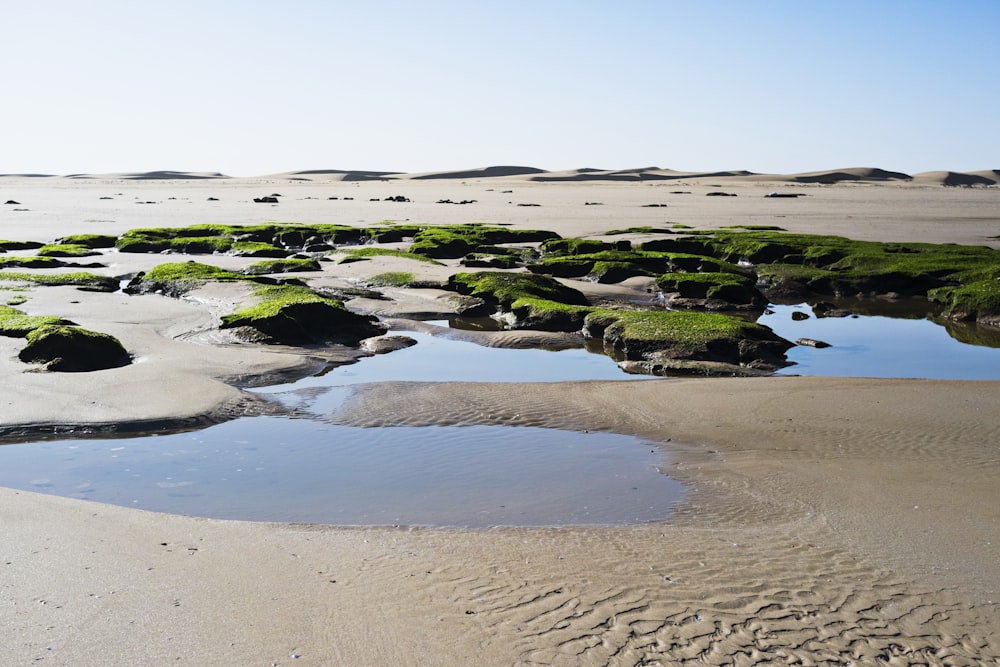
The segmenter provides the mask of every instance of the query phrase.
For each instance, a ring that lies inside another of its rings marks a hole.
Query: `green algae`
[[[414,274],[409,272],[385,272],[370,277],[365,282],[369,285],[375,287],[405,287],[413,285],[416,281]]]
[[[40,269],[57,268],[66,266],[66,263],[54,257],[16,256],[9,256],[7,257],[0,257],[0,268],[15,267],[27,269]]]
[[[252,276],[283,273],[300,272],[308,272],[321,271],[322,268],[318,260],[311,258],[289,258],[287,259],[280,259],[266,260],[254,263],[246,267],[243,271],[244,274]]]
[[[341,264],[361,261],[380,256],[397,257],[424,262],[436,265],[442,265],[442,263],[430,257],[419,254],[412,253],[405,250],[386,248],[381,248],[369,246],[359,248],[341,249],[345,256],[336,263]]]
[[[600,309],[588,315],[584,325],[585,334],[591,337],[602,337],[605,343],[626,359],[636,360],[660,357],[666,358],[716,361],[737,365],[753,364],[773,368],[784,364],[784,352],[794,344],[777,336],[767,327],[735,317],[716,313],[677,311],[632,311]]]
[[[45,245],[37,249],[37,254],[42,257],[83,257],[101,254],[87,245],[72,243],[58,243]]]
[[[525,273],[491,272],[457,273],[449,277],[447,287],[462,294],[481,298],[488,302],[508,307],[519,299],[538,299],[571,305],[586,306],[590,304],[583,294],[574,288],[568,287],[548,276]]]
[[[665,273],[657,277],[656,284],[663,292],[677,292],[682,298],[695,299],[715,299],[737,304],[763,303],[764,299],[756,287],[756,279],[747,275],[725,272],[699,273]]]
[[[125,291],[131,294],[159,293],[178,297],[210,281],[227,282],[248,280],[246,275],[211,265],[192,261],[160,264],[146,272],[138,274],[131,281]]]
[[[44,286],[73,286],[82,290],[91,291],[112,292],[119,290],[119,281],[115,278],[83,272],[56,274],[33,274],[14,272],[0,272],[0,281],[23,282]]]
[[[65,319],[53,316],[29,316],[22,311],[11,306],[0,306],[0,335],[11,337],[25,337],[32,331],[44,326],[61,325],[72,325],[73,323]]]
[[[438,259],[459,258],[472,253],[481,252],[484,246],[513,243],[538,243],[560,237],[555,232],[540,230],[525,230],[483,225],[476,222],[462,225],[435,226],[423,228],[414,235],[409,251],[413,253]]]
[[[73,245],[84,246],[88,248],[95,249],[112,248],[117,240],[118,236],[102,234],[78,234],[62,237],[55,242],[60,245]]]
[[[18,354],[20,361],[43,364],[47,370],[61,372],[87,372],[124,366],[131,362],[131,357],[118,339],[108,334],[89,330],[78,327],[59,324],[50,324],[36,327],[26,335],[27,344]]]
[[[365,338],[383,334],[386,328],[373,317],[356,314],[346,309],[341,301],[322,296],[304,286],[284,284],[259,287],[252,295],[259,303],[248,308],[223,316],[220,328],[244,330],[244,338],[259,342],[301,345],[319,342],[333,342],[355,345]]]

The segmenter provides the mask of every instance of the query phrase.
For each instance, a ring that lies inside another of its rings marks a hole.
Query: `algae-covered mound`
[[[5,281],[27,283],[42,286],[73,286],[82,291],[113,292],[119,290],[119,283],[116,278],[83,272],[56,274],[37,274],[14,272],[0,272],[0,281]]]
[[[244,274],[253,276],[261,275],[296,272],[314,272],[321,271],[322,268],[318,260],[311,258],[290,258],[288,259],[280,259],[266,260],[254,263],[246,267],[243,271]]]
[[[574,288],[568,287],[548,276],[514,272],[471,272],[452,275],[448,281],[448,288],[463,294],[482,298],[487,301],[506,307],[523,298],[543,299],[573,305],[587,306],[589,302],[583,294]]]
[[[19,359],[26,362],[43,364],[47,370],[65,372],[84,372],[108,369],[128,365],[131,361],[130,356],[118,339],[107,334],[91,331],[74,326],[44,325],[33,330],[27,334],[27,344],[18,354]]]
[[[248,341],[295,345],[318,343],[337,343],[356,346],[363,339],[384,334],[387,328],[374,317],[356,314],[346,309],[340,301],[321,296],[306,287],[295,285],[260,286],[253,294],[259,303],[249,308],[223,316],[221,328],[235,330],[240,337]]]
[[[123,291],[130,294],[139,294],[158,293],[170,296],[178,297],[210,281],[229,282],[247,280],[246,275],[209,265],[192,261],[161,264],[147,271],[136,274]]]
[[[1000,275],[958,286],[938,288],[930,291],[928,295],[931,300],[944,303],[946,307],[944,318],[956,321],[975,321],[986,325],[1000,326]],[[1000,266],[996,271],[1000,274]]]
[[[676,293],[683,299],[688,299],[718,301],[724,304],[745,305],[763,305],[766,301],[757,288],[755,279],[750,276],[732,273],[714,272],[716,273],[666,273],[657,277],[656,284],[663,292]],[[676,300],[671,302],[672,308],[679,305]]]
[[[769,371],[788,365],[784,353],[795,344],[782,338],[766,327],[727,315],[708,313],[673,311],[625,311],[601,309],[588,315],[584,324],[584,334],[591,338],[600,338],[614,355],[626,360],[650,362],[649,372],[655,372],[656,365],[668,370],[674,361],[697,361],[749,367]]]
[[[19,309],[9,306],[0,306],[0,335],[20,338],[41,327],[54,325],[58,326],[75,324],[67,320],[52,316],[29,316]]]
[[[512,243],[537,243],[560,237],[555,232],[540,230],[525,230],[488,226],[475,223],[464,225],[430,226],[422,229],[414,235],[409,251],[413,253],[437,259],[460,258],[471,253],[480,253],[490,246]]]

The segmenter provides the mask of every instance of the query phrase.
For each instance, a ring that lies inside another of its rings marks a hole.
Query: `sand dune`
[[[995,185],[1000,182],[1000,170],[966,173],[947,171],[935,171],[918,173],[913,176],[913,181],[920,183],[949,186],[956,186]]]
[[[483,168],[455,171],[432,172],[407,175],[405,178],[416,180],[493,178],[502,177],[519,176],[545,173],[544,170],[532,167],[516,166],[491,166]]]
[[[715,180],[737,182],[760,182],[818,184],[857,183],[904,184],[954,186],[988,186],[1000,183],[1000,169],[990,169],[971,172],[929,171],[913,175],[871,167],[857,167],[787,174],[758,173],[745,170],[685,171],[656,167],[617,169],[581,168],[553,171],[527,166],[489,166],[480,168],[414,173],[383,171],[339,169],[317,169],[284,172],[260,176],[233,177],[217,172],[193,172],[165,170],[135,173],[129,172],[96,174],[84,173],[56,176],[45,174],[0,174],[0,178],[59,178],[83,180],[207,180],[216,179],[247,180],[252,179],[285,180],[295,182],[339,182],[504,179],[534,182],[616,182],[690,180]]]
[[[229,179],[227,175],[217,172],[194,172],[163,170],[145,172],[125,172],[101,174],[90,174],[84,173],[67,175],[63,178],[72,179],[91,179],[114,180],[141,181],[170,180],[196,180]]]

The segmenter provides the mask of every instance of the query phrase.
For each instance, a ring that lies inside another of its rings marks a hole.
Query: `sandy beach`
[[[407,527],[340,527],[211,520],[162,514],[1,488],[0,663],[72,665],[509,665],[1000,664],[1000,416],[1000,382],[767,377],[508,385],[496,383],[383,383],[361,386],[331,420],[357,426],[500,424],[622,433],[648,439],[663,451],[665,470],[689,489],[664,523],[612,527],[497,528],[477,531]],[[995,171],[962,175],[934,172],[902,180],[856,168],[800,178],[738,174],[680,174],[648,169],[640,175],[577,173],[466,173],[349,180],[343,173],[293,173],[242,179],[0,176],[0,223],[0,239],[50,241],[71,233],[120,234],[132,228],[282,222],[370,225],[388,220],[446,224],[479,221],[582,237],[631,226],[681,224],[700,230],[748,224],[874,240],[1000,246],[1000,189],[985,183]],[[219,335],[212,323],[247,296],[234,289],[204,288],[181,300],[155,295],[96,294],[64,287],[30,287],[20,308],[30,315],[58,315],[119,338],[135,358],[129,366],[89,373],[32,372],[16,358],[19,340],[0,337],[0,435],[11,440],[82,430],[124,432],[159,426],[193,427],[268,409],[243,388],[307,374],[327,363],[351,358],[352,351],[240,345]],[[365,262],[326,265],[313,284],[340,286],[403,267],[428,279],[442,279],[457,269],[380,256]],[[448,313],[450,302],[435,290],[388,292],[394,301],[347,304],[385,318]],[[97,273],[121,277],[184,257],[106,252]],[[487,345],[526,346],[545,335],[529,332],[495,335]],[[197,259],[234,269],[248,258],[215,256]],[[280,195],[277,205],[252,202],[265,195]]]

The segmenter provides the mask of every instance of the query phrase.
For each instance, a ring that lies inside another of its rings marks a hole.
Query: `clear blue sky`
[[[221,171],[237,177],[318,168],[425,171],[517,164],[547,169],[661,167],[688,170],[740,169],[784,173],[866,165],[907,172],[1000,168],[1000,75],[1000,1],[915,0],[635,2],[510,0],[505,2],[183,0],[154,3],[126,0],[6,2],[3,13],[0,173],[58,173],[168,170]]]

